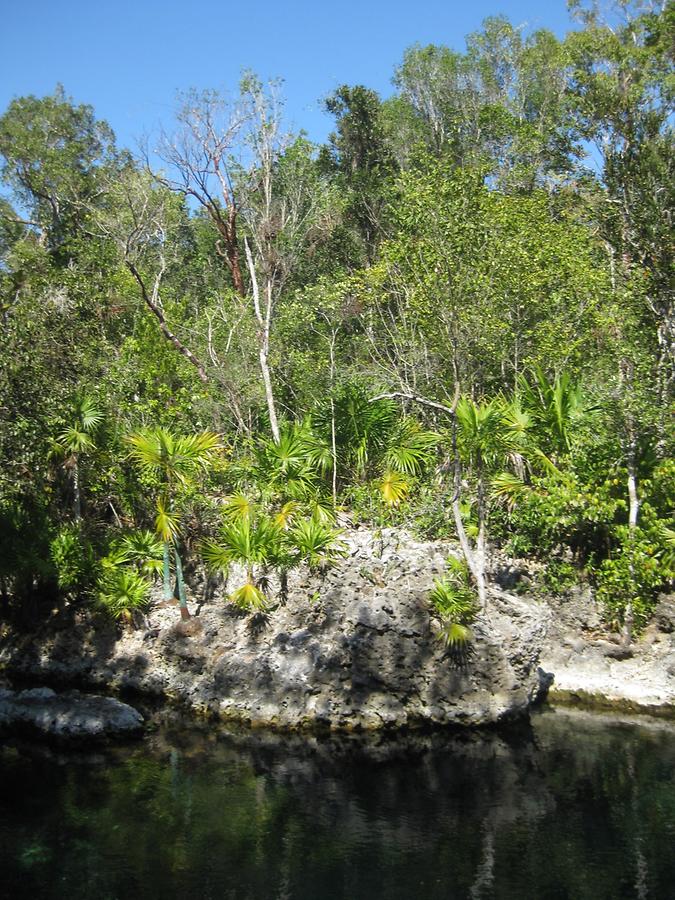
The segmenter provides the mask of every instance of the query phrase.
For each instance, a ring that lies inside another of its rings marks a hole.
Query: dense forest
[[[457,539],[463,558],[436,587],[432,598],[454,641],[477,608],[488,603],[494,561],[500,553],[540,561],[541,590],[557,591],[586,580],[603,603],[608,624],[629,633],[645,624],[658,594],[675,579],[675,471],[672,422],[675,355],[672,218],[675,171],[673,140],[675,4],[621,1],[605,18],[594,6],[573,1],[570,32],[563,41],[545,29],[527,33],[501,17],[488,19],[460,52],[441,45],[411,46],[393,73],[393,94],[384,100],[366,86],[344,84],[324,100],[334,129],[322,147],[285,126],[282,85],[247,72],[232,93],[189,90],[178,97],[174,117],[137,153],[119,147],[109,126],[58,86],[51,96],[15,98],[0,118],[0,602],[6,614],[35,617],[62,599],[100,606],[124,621],[146,605],[155,578],[187,617],[190,573],[203,564],[214,574],[243,563],[247,576],[229,599],[246,609],[265,611],[275,600],[266,586],[270,570],[284,578],[298,564],[320,569],[341,553],[340,530],[353,524],[401,525],[420,536]]]

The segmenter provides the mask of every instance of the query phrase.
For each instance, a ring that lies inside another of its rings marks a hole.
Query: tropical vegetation
[[[280,85],[246,72],[233,101],[213,91],[184,93],[146,156],[118,147],[110,127],[58,86],[51,96],[15,98],[0,117],[0,592],[5,615],[39,616],[59,602],[96,604],[120,620],[137,621],[161,582],[161,596],[188,617],[191,577],[200,566],[228,579],[228,597],[244,609],[266,612],[283,599],[288,572],[302,565],[320,573],[343,553],[339,518],[457,540],[461,559],[435,587],[429,604],[451,646],[467,640],[475,611],[489,607],[495,558],[500,554],[537,559],[542,591],[563,591],[580,580],[592,586],[610,624],[629,635],[646,622],[660,592],[673,587],[675,319],[673,284],[673,61],[675,4],[619,1],[603,17],[596,5],[573,0],[574,27],[562,41],[544,29],[528,32],[501,17],[489,18],[461,52],[439,45],[410,47],[393,73],[393,93],[385,100],[365,85],[342,85],[324,102],[335,128],[323,147],[286,129]]]

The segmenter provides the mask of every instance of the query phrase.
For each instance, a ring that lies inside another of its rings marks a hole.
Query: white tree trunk
[[[81,491],[79,465],[77,455],[73,455],[72,472],[73,496],[73,509],[75,522],[79,523],[82,519],[81,498]]]
[[[268,281],[266,288],[266,306],[264,316],[261,307],[259,286],[254,263],[248,240],[245,239],[245,250],[253,297],[254,312],[258,325],[259,360],[266,398],[271,429],[274,441],[278,444],[280,440],[280,435],[272,382],[268,360],[271,317],[273,301],[272,286]]]

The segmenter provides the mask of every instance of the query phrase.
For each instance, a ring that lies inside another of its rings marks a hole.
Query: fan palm
[[[179,489],[185,489],[199,471],[205,471],[221,446],[219,437],[215,433],[206,431],[190,435],[180,435],[163,428],[158,427],[126,436],[126,441],[130,448],[130,457],[144,475],[158,482],[157,513],[155,521],[155,531],[163,545],[163,588],[165,601],[171,600],[173,596],[170,579],[170,556],[173,548],[178,598],[182,618],[189,618],[181,560],[178,548],[180,517],[175,507],[176,495]]]
[[[518,379],[517,388],[524,407],[533,419],[542,447],[555,458],[566,455],[570,452],[575,429],[590,410],[585,402],[581,386],[572,382],[567,372],[557,376],[551,381],[539,366],[533,370],[530,380],[523,375]]]
[[[257,483],[268,497],[299,500],[306,500],[316,495],[319,489],[319,478],[326,465],[325,451],[312,433],[309,422],[284,426],[277,441],[263,441],[257,449],[254,472]]]
[[[65,457],[64,467],[69,471],[72,485],[73,499],[73,515],[76,522],[80,521],[82,517],[82,509],[80,459],[82,455],[95,449],[94,435],[103,421],[103,413],[96,405],[95,401],[89,395],[81,395],[75,399],[70,415],[70,424],[60,432],[54,443],[53,454]]]
[[[230,595],[230,601],[243,608],[261,610],[267,606],[267,598],[255,579],[255,566],[271,563],[279,563],[284,555],[282,524],[264,515],[259,515],[254,505],[239,495],[229,499],[225,506],[226,521],[221,528],[217,541],[206,541],[202,547],[202,555],[208,567],[213,571],[226,573],[232,563],[242,563],[246,570],[246,583]]]
[[[133,615],[136,610],[142,611],[147,607],[150,584],[147,578],[135,571],[126,569],[113,568],[104,574],[99,586],[98,601],[103,608],[115,618],[129,622],[133,622]]]
[[[318,427],[327,432],[333,421],[335,425],[335,443],[339,467],[343,473],[349,474],[359,479],[365,478],[374,461],[379,461],[385,452],[398,420],[397,408],[393,401],[387,400],[370,401],[368,393],[359,386],[350,384],[344,386],[333,399],[333,408],[326,406],[319,409],[315,416]]]
[[[470,626],[477,612],[474,593],[469,585],[469,574],[465,563],[451,558],[448,562],[448,572],[446,577],[435,581],[429,599],[441,625],[440,633],[447,646],[456,649],[465,646],[472,638]]]
[[[306,562],[311,570],[324,568],[337,560],[345,551],[345,546],[339,539],[340,532],[319,521],[315,517],[298,522],[289,532],[289,540],[296,552],[298,562]]]
[[[378,485],[383,502],[391,509],[404,500],[410,491],[413,478],[421,473],[425,467],[432,460],[439,437],[436,433],[423,430],[415,420],[405,416],[398,421],[387,441],[381,461],[384,470]]]

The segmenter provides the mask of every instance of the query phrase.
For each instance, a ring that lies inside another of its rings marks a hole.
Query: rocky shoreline
[[[110,692],[128,689],[185,705],[196,713],[251,725],[283,729],[324,728],[339,731],[413,728],[440,725],[477,726],[498,723],[524,714],[547,691],[552,702],[570,702],[675,716],[675,619],[666,608],[661,619],[628,654],[605,634],[592,598],[581,590],[551,601],[503,589],[493,591],[487,611],[473,623],[474,639],[467,654],[451,653],[439,639],[427,600],[434,579],[442,574],[453,544],[418,541],[405,532],[388,529],[381,533],[358,529],[347,534],[348,556],[325,575],[293,574],[285,603],[278,602],[266,616],[248,616],[224,601],[226,592],[236,586],[237,572],[207,598],[206,585],[193,584],[193,606],[199,614],[182,623],[175,607],[154,604],[143,629],[123,629],[83,608],[65,607],[31,636],[8,632],[0,642],[0,666],[7,676]]]
[[[628,647],[623,646],[618,636],[607,633],[603,627],[599,607],[594,603],[590,590],[570,591],[567,597],[551,599],[548,604],[552,612],[551,626],[541,651],[540,666],[554,676],[548,694],[550,702],[584,707],[675,718],[675,599],[665,596],[661,598],[652,621],[638,639]]]

